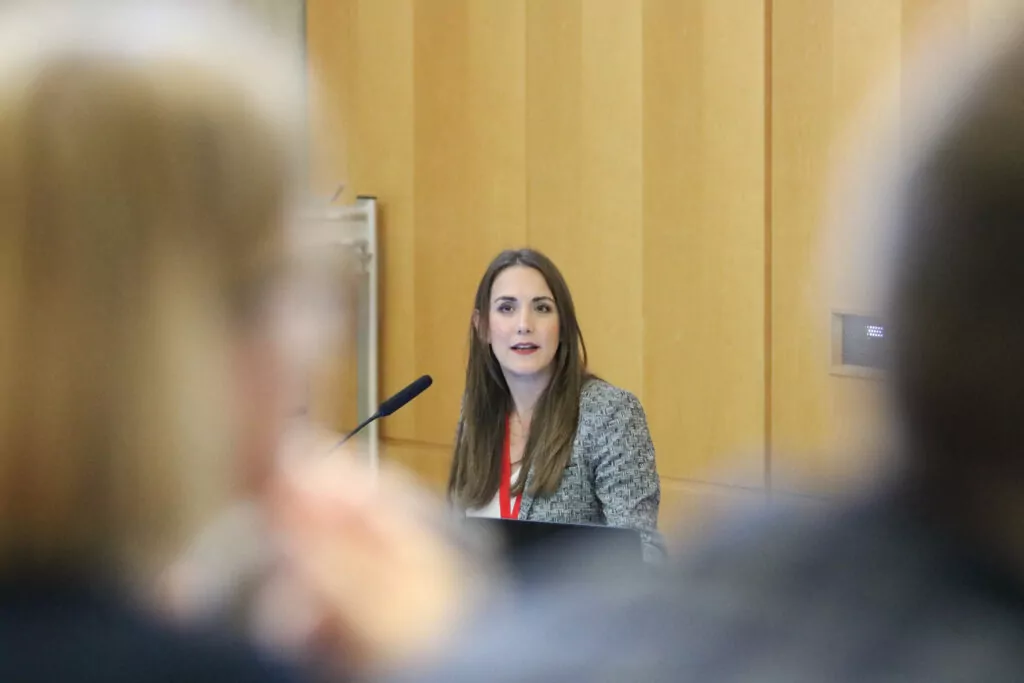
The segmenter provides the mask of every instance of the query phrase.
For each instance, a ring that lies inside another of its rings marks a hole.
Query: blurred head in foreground
[[[1006,494],[1024,500],[1024,271],[1019,261],[1024,249],[1024,45],[1016,21],[1004,21],[998,28],[960,36],[958,49],[928,52],[904,74],[899,124],[869,152],[868,166],[853,165],[854,190],[841,226],[849,234],[858,233],[856,245],[837,255],[849,288],[851,282],[886,315],[891,367],[887,381],[894,434],[906,476],[930,499],[945,504],[955,502],[964,515],[995,513]]]
[[[991,70],[966,85],[961,98],[954,99],[942,115],[945,125],[919,153],[907,177],[902,207],[902,246],[894,272],[894,296],[890,307],[894,326],[893,393],[905,425],[906,447],[922,468],[934,473],[949,472],[956,480],[964,467],[987,477],[1024,486],[1024,274],[1019,258],[1024,252],[1024,43],[1016,42],[992,66]]]
[[[277,304],[285,261],[285,225],[302,98],[296,60],[225,17],[123,3],[118,10],[94,6],[6,13],[0,24],[0,491],[0,567],[27,563],[136,571],[159,567],[209,511],[243,489],[259,487],[266,475],[281,427],[284,365],[276,329]]]

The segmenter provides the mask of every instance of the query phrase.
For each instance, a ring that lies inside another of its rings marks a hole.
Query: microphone
[[[366,419],[344,437],[334,448],[338,448],[368,425],[380,418],[389,416],[407,404],[432,385],[432,378],[428,374],[420,377],[398,392],[381,403],[377,412]]]

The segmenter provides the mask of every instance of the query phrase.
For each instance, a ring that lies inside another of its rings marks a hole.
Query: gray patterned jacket
[[[550,497],[535,498],[524,492],[519,519],[548,522],[594,524],[635,529],[641,532],[645,559],[655,562],[664,556],[664,545],[657,528],[660,499],[660,483],[655,461],[655,453],[642,406],[634,394],[598,379],[590,379],[581,391],[579,420],[571,459],[557,491]],[[528,492],[532,481],[528,473],[526,486]]]

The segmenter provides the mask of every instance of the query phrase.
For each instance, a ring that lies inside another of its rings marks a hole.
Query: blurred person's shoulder
[[[813,504],[787,502],[771,504],[766,511],[748,509],[723,519],[710,533],[686,546],[665,578],[677,589],[686,593],[691,608],[706,600],[721,617],[725,616],[716,592],[729,593],[732,601],[749,608],[766,605],[786,608],[788,613],[829,604],[863,612],[875,608],[889,609],[893,596],[913,594],[928,582],[949,580],[947,569],[953,569],[955,550],[940,531],[921,520],[901,499],[897,488],[880,487],[860,497],[831,503],[823,500]],[[877,604],[867,599],[878,590],[888,593],[888,599]]]
[[[898,506],[887,492],[878,491],[860,499],[839,503],[824,500],[810,501],[787,500],[755,505],[747,504],[721,516],[698,536],[685,540],[672,569],[674,576],[686,576],[689,580],[759,587],[775,587],[804,571],[819,571],[860,562],[865,544],[872,544],[874,560],[892,559],[892,554],[903,555],[908,549],[902,536],[910,530]]]
[[[713,674],[737,675],[743,669],[763,671],[763,680],[809,681],[813,680],[1000,681],[1024,678],[1024,592],[1013,578],[909,504],[899,487],[882,486],[858,499],[809,509],[805,506],[786,507],[754,519],[737,519],[681,556],[662,586],[676,606],[675,620],[699,631],[692,639],[705,651],[689,650],[689,655],[705,662]]]
[[[648,681],[749,680],[795,683],[828,680],[844,683],[867,680],[938,681],[1000,681],[1024,679],[1024,604],[1016,587],[907,510],[897,495],[883,489],[861,499],[813,509],[782,507],[730,515],[701,539],[687,544],[667,569],[651,579],[609,581],[597,588],[591,582],[560,580],[511,598],[507,605],[491,605],[476,623],[462,632],[436,674],[415,680],[439,681],[502,680],[499,664],[511,631],[532,660],[513,667],[516,682],[644,680]]]
[[[64,681],[74,683],[145,681],[155,683],[181,681],[200,683],[229,681],[261,683],[297,683],[307,679],[302,671],[219,630],[199,627],[187,629],[157,617],[126,600],[122,593],[107,586],[74,581],[29,580],[0,581],[0,681]]]

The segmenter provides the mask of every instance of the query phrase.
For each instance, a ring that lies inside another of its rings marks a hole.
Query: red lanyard
[[[522,491],[517,495],[513,505],[510,500],[511,482],[511,464],[509,420],[507,416],[502,459],[502,474],[499,497],[501,517],[505,519],[518,519],[520,511],[522,498]]]

